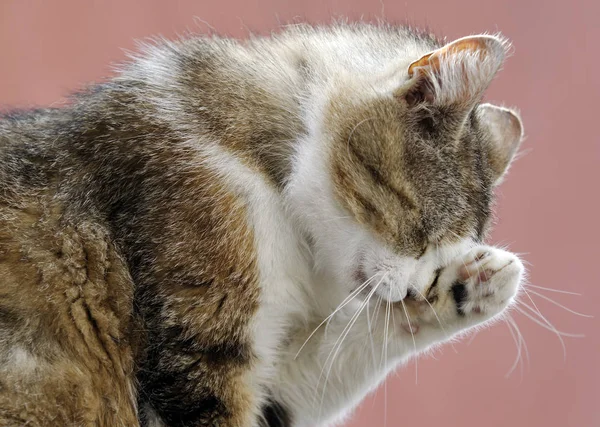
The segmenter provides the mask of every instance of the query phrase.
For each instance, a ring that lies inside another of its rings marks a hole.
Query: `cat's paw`
[[[516,297],[524,271],[523,265],[517,256],[504,250],[489,246],[479,245],[464,255],[458,257],[445,267],[437,272],[426,290],[409,292],[407,297],[395,305],[403,312],[399,318],[403,330],[414,339],[416,344],[426,346],[434,342],[450,338],[451,335],[465,331],[472,327],[486,322],[506,309]]]
[[[460,317],[473,317],[478,320],[483,320],[492,317],[501,312],[511,303],[518,291],[520,281],[524,271],[523,265],[517,256],[507,251],[489,246],[476,246],[464,256],[460,257],[442,271],[439,278],[440,282],[445,284],[451,297],[446,300],[453,304],[456,314]]]

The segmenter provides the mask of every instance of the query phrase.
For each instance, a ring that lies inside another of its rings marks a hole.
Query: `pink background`
[[[532,295],[541,311],[558,329],[584,334],[586,338],[566,338],[567,356],[565,360],[557,337],[518,314],[514,315],[529,348],[530,364],[504,378],[516,355],[516,347],[504,323],[480,333],[469,346],[466,342],[456,345],[458,355],[449,346],[418,361],[418,384],[413,363],[405,367],[373,396],[364,402],[348,426],[478,426],[512,426],[577,427],[600,426],[599,320],[596,300],[600,297],[598,262],[600,233],[598,228],[600,143],[592,128],[598,128],[597,105],[600,100],[597,72],[600,68],[598,19],[600,6],[592,0],[548,1],[415,0],[387,2],[383,11],[388,19],[428,26],[451,39],[474,33],[501,31],[515,43],[515,53],[488,93],[488,99],[520,107],[528,136],[524,146],[525,155],[517,161],[499,193],[498,222],[493,240],[521,253],[530,264],[531,284],[583,293],[583,297],[541,291],[571,308],[597,316],[592,319],[578,317]],[[0,106],[51,105],[84,83],[102,78],[112,73],[109,64],[125,57],[121,48],[134,49],[133,39],[159,34],[171,37],[188,29],[205,33],[211,25],[220,33],[244,38],[251,31],[264,33],[293,18],[302,17],[314,22],[326,22],[333,16],[374,18],[382,15],[382,2],[370,0],[339,1],[327,0],[279,1],[101,1],[97,0],[45,1],[3,0],[0,4]]]

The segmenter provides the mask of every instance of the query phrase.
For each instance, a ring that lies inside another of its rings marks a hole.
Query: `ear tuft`
[[[517,113],[512,110],[490,104],[483,104],[478,107],[477,113],[481,123],[488,131],[491,137],[488,149],[488,157],[490,165],[495,175],[496,183],[498,184],[507,171],[512,160],[523,138],[523,127],[522,122]]]
[[[423,56],[409,65],[408,70],[408,75],[411,79],[410,88],[406,91],[408,104],[429,100],[436,104],[442,105],[452,103],[473,103],[478,100],[502,65],[510,45],[505,39],[499,37],[486,35],[480,35],[461,38]]]

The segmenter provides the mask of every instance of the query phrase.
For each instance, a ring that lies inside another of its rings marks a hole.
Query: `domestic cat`
[[[212,36],[147,44],[112,78],[77,95],[65,107],[6,113],[0,123],[0,426],[310,426],[337,424],[397,365],[433,346],[498,317],[515,299],[525,267],[516,255],[483,243],[489,227],[494,188],[501,182],[523,137],[522,124],[515,111],[481,102],[483,93],[502,65],[510,44],[500,36],[474,35],[445,44],[433,36],[401,25],[340,23],[328,26],[293,25],[271,36],[240,41]]]

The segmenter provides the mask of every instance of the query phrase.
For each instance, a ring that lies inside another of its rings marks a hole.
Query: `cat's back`
[[[87,405],[101,409],[108,424],[115,425],[124,422],[133,426],[137,424],[132,391],[133,345],[129,331],[133,325],[131,313],[133,289],[127,268],[105,226],[91,218],[65,216],[67,205],[58,192],[65,171],[60,146],[61,131],[71,119],[67,111],[49,109],[5,114],[0,120],[0,372],[0,424],[9,426],[30,423],[37,425],[65,425],[75,423],[93,423],[99,421],[83,408]],[[34,394],[39,397],[33,406],[29,397]],[[73,390],[79,390],[75,393],[77,402],[73,402]],[[22,408],[16,413],[10,408]]]

